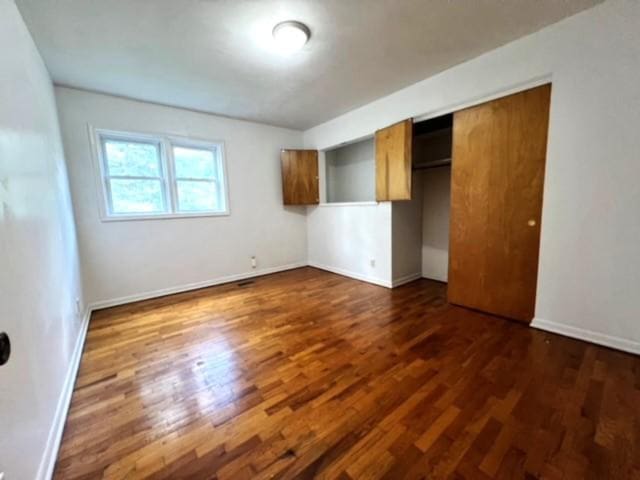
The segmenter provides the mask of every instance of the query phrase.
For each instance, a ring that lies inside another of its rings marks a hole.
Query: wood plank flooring
[[[392,291],[307,267],[260,278],[245,286],[231,284],[95,312],[91,323],[55,472],[55,479],[259,479],[268,478],[385,479],[493,478],[604,479],[640,478],[640,361],[638,357],[535,330],[519,324],[446,304],[444,285],[422,279]]]

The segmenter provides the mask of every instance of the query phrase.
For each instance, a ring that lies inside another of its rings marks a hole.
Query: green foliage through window
[[[192,181],[178,180],[177,185],[179,210],[187,212],[208,211],[216,210],[218,206],[218,197],[216,190],[215,182]]]
[[[146,180],[110,179],[113,213],[120,214],[147,213],[160,213],[165,211],[162,190],[162,182],[159,180]]]
[[[220,146],[215,144],[203,146],[199,143],[192,145],[187,144],[171,145],[171,139],[158,137],[128,136],[124,133],[100,134],[109,215],[135,216],[139,215],[201,213],[224,213],[227,207]],[[160,146],[164,143],[172,154],[165,158],[165,149]]]
[[[173,147],[175,163],[176,178],[201,179],[216,179],[216,162],[213,151],[209,150],[181,147]]]
[[[158,148],[155,144],[107,140],[105,143],[105,151],[108,163],[108,172],[110,176],[128,176],[161,177],[160,158]]]

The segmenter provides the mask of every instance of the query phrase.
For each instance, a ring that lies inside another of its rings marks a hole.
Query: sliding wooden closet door
[[[375,137],[376,181],[376,201],[407,200],[411,199],[412,140],[413,124],[412,120],[408,119],[383,129],[376,132]]]
[[[448,297],[449,302],[529,323],[534,314],[539,250],[540,226],[551,86],[538,87],[454,113],[452,168],[451,214]]]
[[[282,180],[283,192],[283,203],[286,205],[296,205],[319,204],[318,154],[317,150],[281,150],[281,157]]]

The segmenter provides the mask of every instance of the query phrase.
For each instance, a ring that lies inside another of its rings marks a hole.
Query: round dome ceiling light
[[[279,23],[273,28],[272,35],[275,41],[277,48],[284,53],[292,53],[301,49],[306,44],[310,37],[310,30],[305,24],[295,21],[286,21]]]

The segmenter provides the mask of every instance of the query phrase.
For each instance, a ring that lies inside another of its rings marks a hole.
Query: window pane
[[[178,210],[185,212],[210,211],[220,211],[224,210],[217,187],[215,182],[189,181],[177,180],[178,202]]]
[[[118,214],[137,213],[161,213],[165,211],[162,190],[162,184],[160,180],[139,180],[117,179],[109,180],[111,189],[112,209],[112,213]]]
[[[181,147],[173,147],[176,175],[177,178],[187,178],[212,179],[216,178],[216,160],[213,151],[209,150]]]
[[[113,140],[105,140],[104,144],[107,161],[108,175],[113,176],[132,176],[161,177],[160,169],[158,145],[154,144]]]

